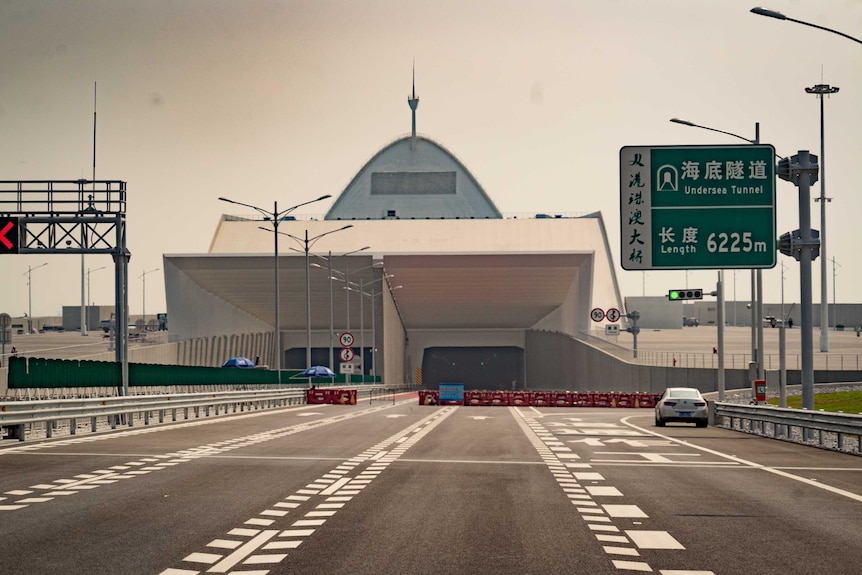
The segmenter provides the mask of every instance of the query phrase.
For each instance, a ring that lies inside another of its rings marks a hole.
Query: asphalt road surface
[[[0,444],[0,571],[4,574],[110,574],[189,575],[201,573],[286,574],[628,574],[641,572],[668,575],[859,574],[862,570],[862,458],[761,438],[717,428],[698,429],[684,424],[655,429],[651,409],[617,409],[420,406],[414,396],[396,401],[348,406],[312,405],[39,442]]]

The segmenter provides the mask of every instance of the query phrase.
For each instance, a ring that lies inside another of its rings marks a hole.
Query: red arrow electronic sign
[[[18,239],[19,234],[17,217],[0,217],[0,253],[10,253],[17,254],[19,250]]]

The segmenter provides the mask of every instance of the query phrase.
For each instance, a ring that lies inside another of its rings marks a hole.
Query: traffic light
[[[668,298],[670,301],[689,300],[698,300],[703,299],[703,289],[681,289],[679,290],[670,290],[668,293]]]

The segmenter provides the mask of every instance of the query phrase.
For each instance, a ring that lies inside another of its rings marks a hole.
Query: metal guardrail
[[[135,414],[141,424],[148,425],[154,413],[158,423],[163,423],[168,413],[172,422],[177,420],[177,414],[180,409],[184,419],[189,419],[189,410],[193,410],[194,418],[200,417],[202,408],[205,416],[212,414],[258,410],[305,403],[306,398],[305,390],[263,390],[133,396],[4,402],[0,404],[0,429],[4,430],[6,439],[26,440],[26,428],[44,422],[46,438],[50,438],[58,421],[69,421],[69,434],[76,434],[79,419],[90,419],[90,430],[96,432],[99,420],[106,420],[112,429],[124,423],[131,427],[135,424]]]
[[[862,414],[858,415],[817,411],[792,409],[759,405],[745,405],[726,403],[712,403],[710,413],[715,417],[715,424],[731,429],[782,440],[813,445],[827,449],[833,449],[857,455],[862,455]]]

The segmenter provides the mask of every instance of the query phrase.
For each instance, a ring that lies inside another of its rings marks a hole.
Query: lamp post
[[[780,262],[781,270],[781,312],[782,326],[786,327],[787,319],[785,312],[784,284],[785,276],[785,272],[786,266],[783,261]]]
[[[46,262],[35,267],[28,266],[28,271],[21,275],[27,275],[28,279],[28,334],[33,334],[32,323],[32,284],[31,277],[32,271],[48,265],[48,263]]]
[[[751,270],[751,300],[753,304],[751,308],[751,342],[752,360],[757,364],[757,379],[764,379],[763,347],[762,304],[762,272],[760,268]],[[755,139],[749,139],[734,133],[696,124],[689,121],[673,117],[670,122],[729,135],[755,145],[760,144],[760,129],[759,122],[755,122]]]
[[[144,331],[147,331],[146,324],[147,326],[146,317],[146,308],[145,304],[146,298],[146,276],[149,274],[159,270],[161,268],[156,268],[143,272],[138,278],[142,279],[142,313],[144,325]]]
[[[274,235],[280,234],[289,237],[300,244],[305,255],[306,281],[306,329],[307,333],[306,360],[307,367],[311,367],[311,319],[310,296],[310,261],[309,263],[310,248],[320,239],[325,236],[354,227],[351,225],[347,225],[336,229],[325,232],[309,238],[307,229],[305,230],[304,239],[285,232],[276,232]]]
[[[833,300],[832,316],[835,321],[836,327],[838,323],[837,312],[836,285],[836,265],[838,268],[843,267],[838,263],[834,257],[831,259],[832,265],[832,287],[833,295],[832,302]]]
[[[263,217],[264,221],[270,221],[273,226],[272,230],[261,228],[273,232],[274,240],[274,323],[273,358],[275,362],[275,368],[278,373],[278,380],[280,384],[281,358],[280,330],[279,285],[278,254],[278,226],[284,217],[299,207],[329,198],[332,196],[328,194],[306,202],[301,203],[281,211],[278,210],[277,201],[274,201],[274,207],[271,212],[259,207],[221,197],[217,198],[225,202],[250,208],[259,212]]]
[[[832,94],[838,92],[839,88],[823,84],[819,84],[805,89],[807,93],[817,95],[820,100],[820,135],[821,139],[820,168],[820,196],[814,200],[820,202],[821,228],[820,233],[821,287],[820,352],[828,352],[828,330],[829,326],[827,261],[826,244],[826,203],[832,199],[825,197],[824,107],[823,100],[824,95]],[[779,12],[757,7],[750,10],[752,13],[780,20],[784,20],[819,29],[844,37],[862,45],[862,40],[836,30],[786,16]]]
[[[372,338],[371,361],[370,375],[375,378],[376,374],[375,368],[376,364],[375,360],[376,356],[376,324],[375,299],[383,294],[384,290],[382,289],[378,292],[364,293],[362,294],[371,300],[372,322]],[[390,287],[389,292],[403,288],[402,284],[397,286]],[[385,276],[388,277],[392,277],[395,275]]]
[[[363,297],[367,297],[371,295],[364,291],[366,286],[371,286],[376,283],[392,278],[395,274],[384,274],[382,277],[367,283],[364,282],[364,278],[360,278],[360,283],[357,290],[355,290],[348,284],[344,289],[351,291],[358,291],[360,298],[360,342],[362,373],[363,378],[365,374],[364,355],[365,348],[364,343],[364,302]],[[372,341],[372,348],[374,344]]]
[[[343,271],[332,269],[333,273],[341,275],[345,277],[337,277],[331,274],[329,279],[346,283],[342,289],[345,291],[346,299],[346,331],[350,333],[350,293],[357,290],[348,289],[351,287],[349,286],[359,287],[357,284],[349,280],[350,271],[348,267],[347,271]],[[383,261],[378,261],[369,266],[366,266],[352,271],[352,273],[359,273],[368,269],[383,267]],[[347,383],[350,383],[351,379],[351,375],[347,373]]]
[[[733,310],[734,314],[733,319],[733,324],[735,328],[737,325],[737,310],[736,312],[737,305],[736,282],[736,269],[733,270],[733,297],[734,303]]]
[[[862,44],[862,40],[836,30],[821,26],[811,23],[788,17],[779,12],[767,9],[757,7],[751,9],[750,12],[759,15],[774,18],[780,20],[784,20],[830,32],[846,38],[858,43]]]
[[[87,301],[86,306],[92,306],[92,302],[90,292],[90,273],[101,270],[106,268],[106,266],[102,266],[94,269],[87,268],[86,276],[87,280]],[[89,329],[88,321],[89,319],[88,314],[85,314],[85,331]]]
[[[321,269],[327,269],[328,273],[329,286],[330,314],[329,363],[328,367],[334,371],[334,349],[333,344],[334,340],[333,289],[333,282],[332,253],[330,250],[327,257],[311,254],[315,257],[324,261],[328,264],[326,268],[316,263],[311,263],[310,266]],[[371,248],[369,245],[343,254],[335,257],[343,257],[357,253]]]
[[[820,142],[821,146],[819,162],[820,170],[819,174],[820,194],[814,201],[820,201],[820,216],[821,220],[820,239],[820,273],[821,277],[820,316],[820,352],[828,352],[829,328],[828,287],[826,242],[826,204],[832,200],[825,196],[826,185],[825,180],[825,143],[824,120],[824,96],[837,93],[840,88],[822,84],[818,84],[810,88],[805,88],[806,93],[816,95],[820,101]]]

